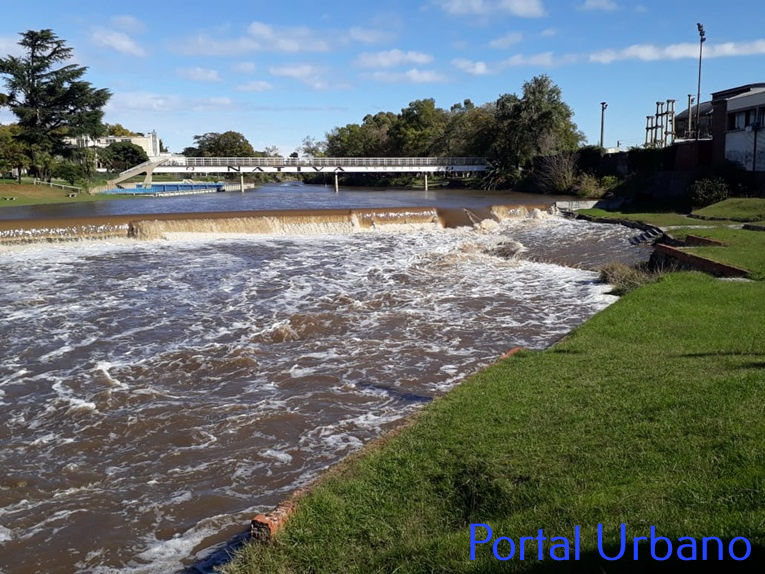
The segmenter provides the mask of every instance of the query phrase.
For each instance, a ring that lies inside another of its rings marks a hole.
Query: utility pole
[[[604,119],[605,111],[608,106],[607,102],[601,102],[601,115],[600,138],[600,143],[601,153],[605,152],[604,151]]]
[[[702,59],[703,49],[703,44],[706,40],[704,28],[701,23],[697,23],[697,27],[700,39],[699,61],[698,82],[697,99],[696,122],[696,141],[699,141],[700,131],[700,120],[701,88]]]

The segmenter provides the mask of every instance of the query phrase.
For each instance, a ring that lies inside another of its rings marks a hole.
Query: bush
[[[649,270],[648,265],[643,265],[631,266],[626,264],[614,262],[603,265],[600,269],[600,280],[614,287],[610,294],[621,296],[641,286],[657,281],[667,271],[661,269]]]
[[[591,199],[600,199],[605,195],[606,189],[602,186],[599,178],[588,173],[582,173],[577,178],[577,180],[573,188],[575,194],[579,197]]]
[[[699,179],[691,183],[688,190],[689,196],[694,208],[705,207],[724,200],[730,196],[730,190],[729,186],[724,179],[719,177],[715,178],[707,178]]]

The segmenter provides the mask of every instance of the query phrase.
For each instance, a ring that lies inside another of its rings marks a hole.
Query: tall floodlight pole
[[[600,138],[600,142],[601,154],[604,149],[604,119],[605,111],[608,105],[606,102],[601,102],[601,115]]]
[[[699,61],[698,82],[696,120],[696,141],[699,141],[700,131],[700,125],[699,121],[700,117],[700,107],[701,101],[700,97],[701,93],[701,82],[702,64],[703,44],[706,40],[704,28],[701,23],[697,23],[697,27],[700,39]]]

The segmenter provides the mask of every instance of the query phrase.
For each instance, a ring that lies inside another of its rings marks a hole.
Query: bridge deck
[[[169,173],[197,172],[214,173],[237,172],[245,173],[256,172],[268,173],[281,172],[349,172],[478,172],[487,170],[487,159],[478,157],[420,157],[342,158],[320,157],[301,158],[267,157],[197,157],[171,156],[155,167],[153,171]]]

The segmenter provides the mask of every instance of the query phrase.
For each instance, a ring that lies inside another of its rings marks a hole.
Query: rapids
[[[327,224],[313,234],[295,235],[293,229],[270,229],[261,234],[211,233],[171,223],[145,241],[122,239],[0,247],[0,283],[3,293],[0,368],[0,571],[8,573],[59,572],[173,572],[198,563],[243,531],[251,515],[269,508],[322,471],[514,346],[542,349],[615,300],[590,269],[609,260],[640,260],[646,253],[628,244],[633,230],[553,218],[507,220],[475,228],[444,229],[431,225],[368,228],[361,234]]]

